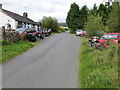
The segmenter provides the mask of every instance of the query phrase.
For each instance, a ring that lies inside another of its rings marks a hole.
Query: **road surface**
[[[55,34],[40,41],[40,44],[37,45],[26,52],[5,63],[3,64],[2,69],[2,84],[3,88],[78,88],[78,73],[79,55],[80,47],[81,43],[81,39],[72,34],[68,33],[70,32],[64,32],[66,33],[61,33]]]

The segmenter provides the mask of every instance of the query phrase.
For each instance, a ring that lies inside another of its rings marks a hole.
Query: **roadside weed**
[[[89,43],[87,39],[83,38],[81,39],[83,39],[83,43],[81,49],[80,57],[79,72],[79,84],[80,88],[118,88],[118,52],[117,54],[118,47],[117,47],[113,45],[110,46],[106,48],[102,51],[96,50],[96,49],[89,46]]]

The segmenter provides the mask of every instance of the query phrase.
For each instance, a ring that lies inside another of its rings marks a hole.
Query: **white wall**
[[[15,20],[5,14],[0,10],[0,27],[5,26],[6,29],[7,27],[7,23],[11,24],[11,28],[14,29],[16,29],[16,25]]]
[[[32,28],[32,24],[29,24],[29,28]]]
[[[18,25],[18,21],[15,21],[15,27],[17,30]]]
[[[8,23],[11,24],[11,27],[12,29],[17,29],[17,26],[18,26],[18,21],[16,21],[14,19],[7,15],[2,12],[0,8],[0,27],[5,26],[6,29],[7,29],[7,25]],[[29,28],[32,28],[33,26],[32,24],[28,24],[27,22],[26,25],[23,23],[23,28],[28,28],[29,25]],[[35,25],[37,31],[37,25]],[[26,27],[25,27],[26,26]]]
[[[38,28],[38,26],[36,24],[35,27],[36,31]]]

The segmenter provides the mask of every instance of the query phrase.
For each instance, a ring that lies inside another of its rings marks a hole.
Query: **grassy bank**
[[[81,49],[80,58],[79,75],[79,86],[82,88],[117,88],[118,86],[118,53],[117,51],[118,49],[119,48],[113,45],[111,45],[111,47],[106,48],[102,51],[96,50],[95,49],[90,47],[87,39],[83,38],[83,41]]]
[[[1,57],[2,55],[2,60],[0,60],[0,63],[2,63],[11,59],[16,56],[17,56],[22,53],[26,51],[32,47],[35,46],[33,45],[37,43],[33,43],[24,41],[20,41],[13,43],[4,41],[0,43],[3,43],[1,45],[2,53]]]

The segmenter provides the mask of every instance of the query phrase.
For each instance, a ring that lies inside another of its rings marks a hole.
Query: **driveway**
[[[62,33],[54,34],[49,37],[45,38],[45,39],[40,41],[40,44],[32,48],[26,52],[5,63],[2,66],[2,84],[3,88],[78,88],[78,73],[79,55],[80,47],[81,43],[81,39],[72,34],[68,33],[70,32],[64,32],[66,33]]]

